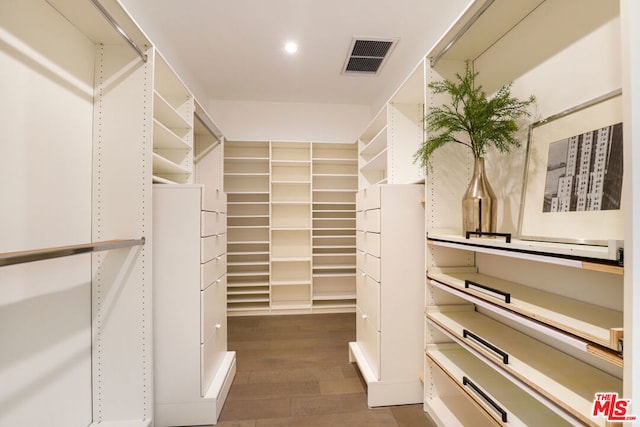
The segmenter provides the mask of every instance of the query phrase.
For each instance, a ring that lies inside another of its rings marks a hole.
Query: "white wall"
[[[231,101],[211,100],[208,105],[208,110],[228,140],[256,140],[329,142],[354,143],[370,119],[371,114],[368,106],[360,105],[299,103],[244,101]]]

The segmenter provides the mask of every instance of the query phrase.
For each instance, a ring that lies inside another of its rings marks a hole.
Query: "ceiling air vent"
[[[375,75],[379,70],[386,60],[397,42],[397,39],[362,38],[358,37],[352,40],[351,49],[344,66],[343,73],[361,73]]]

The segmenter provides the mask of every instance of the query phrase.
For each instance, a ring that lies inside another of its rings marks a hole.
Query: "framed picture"
[[[599,245],[607,246],[610,240],[620,240],[624,239],[622,199],[623,159],[622,115],[621,90],[619,90],[532,124],[529,133],[519,223],[519,234],[521,239]]]

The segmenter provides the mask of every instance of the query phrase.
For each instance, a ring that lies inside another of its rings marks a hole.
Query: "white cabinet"
[[[424,211],[421,201],[425,187],[419,184],[395,185],[373,185],[358,192],[356,197],[357,231],[357,282],[356,341],[349,344],[351,361],[356,361],[368,387],[368,405],[374,407],[422,402],[423,394],[420,378],[423,367],[423,334],[421,329],[414,326],[423,323],[424,275],[422,271],[424,260]]]
[[[235,373],[235,352],[227,352],[227,328],[226,307],[227,277],[224,263],[227,245],[225,213],[203,210],[203,185],[186,185],[156,184],[154,188],[154,326],[155,426],[215,424],[222,408]]]

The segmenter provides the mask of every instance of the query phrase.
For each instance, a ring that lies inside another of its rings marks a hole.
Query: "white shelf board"
[[[375,157],[379,154],[387,149],[387,125],[380,130],[380,131],[373,139],[362,148],[360,155],[365,161],[369,161]]]
[[[514,312],[530,320],[529,326],[555,336],[558,329],[586,340],[616,350],[623,325],[623,312],[614,310],[525,286],[516,283],[477,273],[473,267],[459,268],[429,269],[427,276],[431,283],[446,291],[477,304],[481,301],[488,303],[482,305],[499,314],[509,314],[510,318]],[[465,289],[465,279],[508,294],[510,302],[505,302],[506,298],[474,286]],[[587,343],[581,341],[579,345],[573,346],[587,352]],[[543,327],[539,322],[549,325],[554,328]],[[566,342],[567,337],[559,339]]]
[[[153,117],[175,133],[178,130],[184,130],[179,133],[186,133],[192,129],[192,125],[177,111],[173,107],[158,91],[154,91],[154,110]]]
[[[523,388],[531,395],[542,401],[548,401],[550,408],[568,413],[589,425],[604,425],[589,417],[590,411],[595,393],[603,390],[622,393],[622,380],[600,370],[475,311],[472,306],[457,306],[427,307],[427,321],[477,357],[488,365]],[[472,339],[463,337],[463,330],[470,331],[504,352],[508,358],[508,364],[484,346]]]
[[[385,149],[379,153],[368,162],[363,165],[360,169],[362,171],[382,171],[387,169],[387,150]]]
[[[177,164],[172,162],[156,153],[153,153],[152,157],[153,159],[153,170],[154,174],[184,175],[188,175],[192,174],[190,170]]]
[[[153,145],[154,149],[166,149],[190,151],[192,147],[172,130],[166,127],[165,125],[154,118],[153,123],[154,128],[153,133]]]
[[[466,239],[461,233],[450,230],[433,230],[428,232],[428,243],[432,245],[450,247],[478,252],[495,254],[561,265],[583,268],[581,259],[615,261],[617,257],[617,241],[612,243],[609,247],[562,243],[547,242],[513,239],[508,244],[501,238],[487,238],[473,237]]]
[[[481,0],[473,0],[460,17],[432,48],[427,57],[432,63],[440,59],[456,60],[460,61],[471,60],[476,58],[501,38],[545,0],[497,0],[493,1]]]

